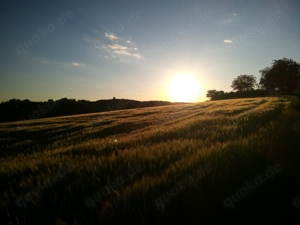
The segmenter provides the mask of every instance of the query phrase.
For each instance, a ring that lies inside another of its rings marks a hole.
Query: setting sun
[[[199,101],[200,93],[200,85],[198,80],[193,76],[189,74],[180,74],[178,75],[177,75],[173,78],[172,79],[169,84],[168,92],[170,100],[176,102],[194,102]]]

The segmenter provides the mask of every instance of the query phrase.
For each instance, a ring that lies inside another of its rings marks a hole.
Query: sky
[[[288,57],[300,63],[300,0],[209,1],[195,0],[169,0],[161,1],[131,0],[87,1],[79,0],[34,0],[28,1],[2,0],[0,11],[0,49],[0,102],[15,98],[36,101],[56,100],[61,98],[82,99],[93,101],[101,99],[124,98],[144,101],[153,100],[175,101],[170,96],[168,88],[175,76],[193,76],[198,86],[196,101],[204,101],[207,90],[212,89],[231,91],[232,80],[239,75],[244,74],[255,75],[259,81],[260,75],[259,70],[271,65],[272,61]],[[189,87],[179,91],[188,91]]]

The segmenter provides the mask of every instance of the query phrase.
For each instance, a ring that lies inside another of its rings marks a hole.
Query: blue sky
[[[13,98],[43,101],[50,99],[70,98],[92,100],[118,98],[127,98],[139,100],[170,100],[167,91],[169,83],[176,74],[192,74],[200,85],[198,97],[199,101],[204,101],[207,89],[231,91],[230,85],[234,78],[242,74],[251,74],[260,77],[259,70],[271,65],[273,59],[290,58],[300,63],[300,2],[296,0],[244,1],[203,1],[199,0],[135,1],[85,1],[81,0],[63,1],[27,1],[3,0],[0,12],[0,25],[2,30],[0,37],[0,101],[6,101]]]

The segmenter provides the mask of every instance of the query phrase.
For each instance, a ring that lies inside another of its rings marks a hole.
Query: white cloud
[[[111,44],[113,45],[108,45],[108,47],[114,50],[127,50],[127,48],[128,47],[117,44]]]
[[[114,59],[118,58],[121,62],[129,62],[133,59],[141,59],[142,57],[139,49],[136,43],[131,40],[132,37],[124,37],[120,36],[120,37],[115,34],[108,32],[103,34],[101,39],[93,37],[88,37],[90,36],[83,37],[83,40],[89,44],[86,48],[87,52],[97,54],[101,57],[105,59]],[[85,65],[78,62],[71,62],[72,66],[80,67]]]
[[[105,33],[105,37],[111,41],[115,41],[118,40],[118,37],[115,35],[111,33]]]
[[[140,54],[133,54],[131,55],[137,58],[137,59],[141,59],[142,58]]]
[[[224,43],[229,44],[233,43],[232,42],[232,40],[226,39],[222,41],[224,41]]]
[[[84,63],[72,62],[71,65],[76,67],[80,67],[84,66]]]
[[[127,51],[121,51],[115,50],[117,51],[113,51],[117,54],[118,54],[130,56],[134,57],[138,59],[142,58],[141,57],[141,55],[140,54],[132,53],[131,53]]]
[[[237,13],[233,13],[233,16],[238,16],[238,14]]]
[[[114,53],[121,55],[131,56],[136,58],[139,59],[141,58],[141,55],[137,53],[132,53],[130,49],[128,47],[120,45],[121,44],[112,44],[107,46],[109,47],[109,48],[113,50]],[[137,50],[137,48],[133,49],[136,50]]]

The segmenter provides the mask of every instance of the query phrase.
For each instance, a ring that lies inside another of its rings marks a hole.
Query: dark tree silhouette
[[[222,99],[223,95],[224,95],[224,91],[220,90],[222,91],[218,91],[214,89],[215,90],[208,90],[206,96],[207,97],[211,99],[212,100]]]
[[[27,120],[43,118],[59,116],[63,116],[79,114],[100,112],[116,110],[132,108],[138,108],[147,107],[168,105],[172,105],[172,103],[164,101],[144,101],[144,102],[127,99],[114,99],[93,101],[81,100],[63,98],[55,101],[51,99],[45,102],[32,102],[27,99],[26,100],[12,99],[6,102],[0,102],[0,122],[4,122],[20,120]]]
[[[250,91],[254,90],[254,88],[256,84],[256,77],[255,77],[252,75],[240,75],[236,78],[234,78],[234,79],[231,86],[233,89],[234,90],[240,91],[242,92],[246,91]]]
[[[207,97],[212,99],[214,95],[215,96],[217,92],[217,90],[213,89],[215,90],[208,90],[206,96]]]
[[[271,67],[267,67],[259,71],[261,73],[260,84],[263,89],[273,92],[284,93],[290,93],[298,89],[299,89],[300,79],[300,64],[296,62],[291,59],[283,58],[284,59],[277,60],[273,60],[272,66]]]
[[[267,91],[259,89],[255,89],[257,90],[244,91],[230,92],[219,91],[215,90],[208,90],[208,92],[206,96],[210,98],[210,100],[219,100],[230,99],[243,98],[262,97],[266,97],[268,93]]]

